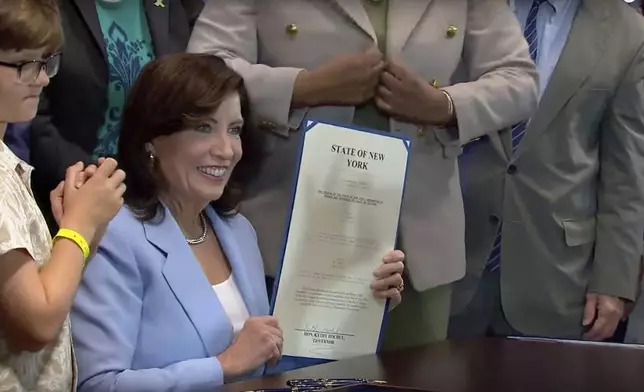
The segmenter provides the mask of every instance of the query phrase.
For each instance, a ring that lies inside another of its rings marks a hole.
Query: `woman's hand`
[[[404,289],[404,284],[402,275],[404,270],[404,262],[405,256],[403,252],[399,250],[395,250],[387,253],[383,258],[383,264],[378,267],[374,272],[374,280],[371,285],[375,298],[386,298],[390,300],[390,310],[401,303],[401,293]]]
[[[296,79],[293,94],[293,107],[309,107],[329,105],[336,105],[340,106],[361,104],[373,98],[382,72],[385,65],[383,57],[376,46],[365,51],[338,56],[326,63],[311,71],[302,71]]]
[[[454,114],[449,114],[450,102],[446,95],[441,91],[406,68],[399,62],[392,60],[387,65],[381,77],[375,100],[379,109],[388,115],[401,120],[420,125],[447,125],[455,121]]]
[[[271,316],[261,316],[259,317],[250,317],[245,323],[243,327],[229,348],[217,357],[223,370],[225,378],[237,377],[245,374],[269,362],[276,362],[281,356],[283,337],[282,332],[275,317]]]

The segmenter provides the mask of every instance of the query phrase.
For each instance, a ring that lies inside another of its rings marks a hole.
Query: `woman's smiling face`
[[[225,98],[215,112],[205,118],[197,120],[193,128],[166,136],[159,137],[152,141],[152,151],[167,188],[164,193],[172,199],[188,200],[201,204],[217,200],[221,197],[232,172],[242,156],[242,147],[240,137],[244,120],[241,113],[240,97],[238,93],[232,93]]]

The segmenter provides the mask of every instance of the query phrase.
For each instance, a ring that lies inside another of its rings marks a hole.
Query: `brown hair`
[[[56,0],[1,0],[0,5],[0,50],[11,51],[16,51],[45,48],[48,53],[53,53],[61,47],[63,39],[60,16]]]
[[[221,102],[230,94],[236,92],[240,94],[242,115],[245,121],[241,134],[241,142],[244,153],[235,168],[221,198],[210,203],[220,215],[234,212],[242,198],[244,190],[259,168],[263,155],[263,143],[258,131],[250,125],[249,104],[242,77],[227,66],[223,60],[211,55],[178,53],[164,56],[145,65],[130,90],[121,121],[121,129],[118,147],[118,158],[121,168],[127,173],[125,202],[141,220],[151,220],[162,210],[159,198],[159,191],[164,181],[151,163],[150,155],[144,146],[157,137],[168,135],[190,129],[196,119],[207,117],[218,108]]]

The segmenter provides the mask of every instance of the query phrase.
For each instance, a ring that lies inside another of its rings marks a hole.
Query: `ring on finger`
[[[396,288],[398,292],[402,292],[404,290],[405,286],[404,287],[404,282],[401,282]]]

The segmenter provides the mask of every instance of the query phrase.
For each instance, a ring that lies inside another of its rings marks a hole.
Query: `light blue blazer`
[[[224,382],[222,369],[216,357],[233,342],[233,328],[217,297],[174,219],[166,208],[165,219],[158,224],[138,221],[127,207],[123,207],[110,224],[95,257],[89,262],[72,309],[72,333],[79,373],[79,392],[115,392],[210,391]],[[269,308],[262,261],[254,229],[242,215],[221,218],[209,207],[207,212],[219,241],[231,265],[234,277],[251,316],[268,315]],[[260,376],[264,369],[258,369],[248,376]]]

